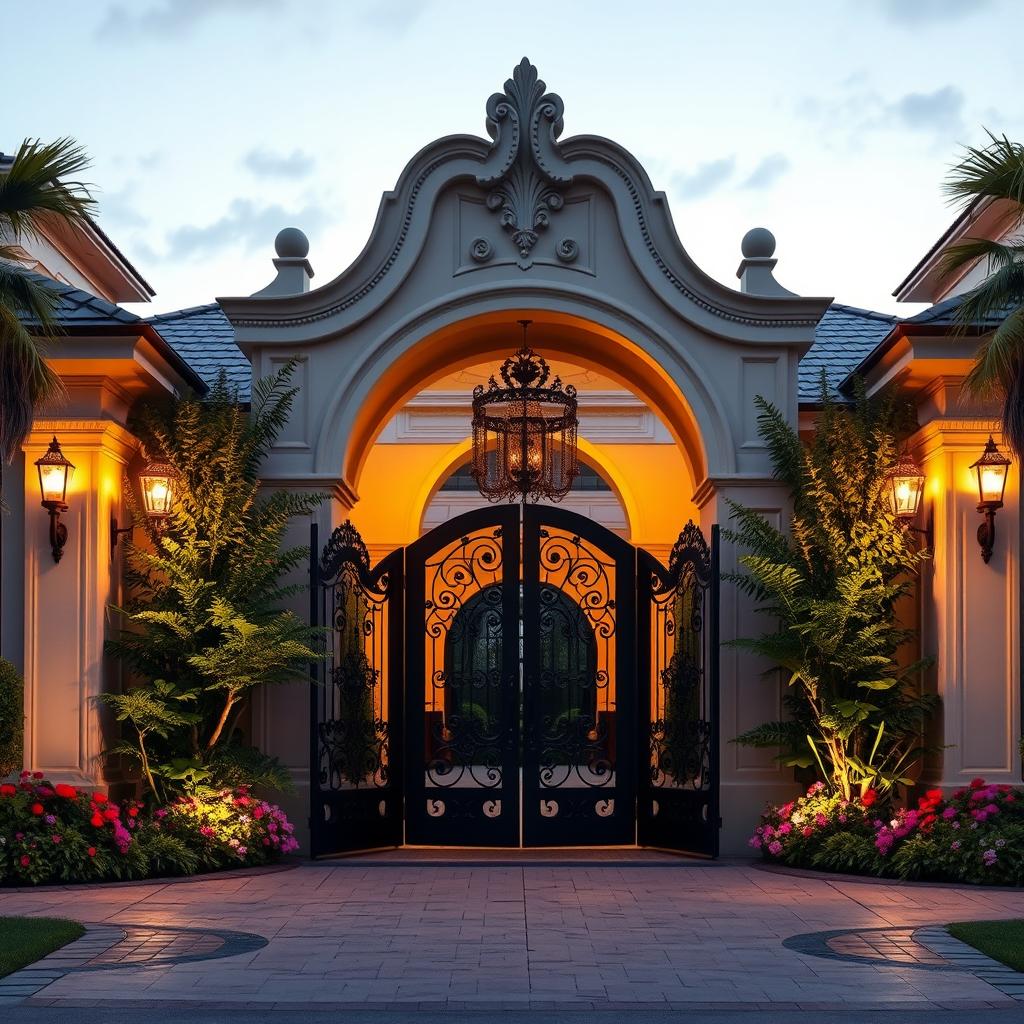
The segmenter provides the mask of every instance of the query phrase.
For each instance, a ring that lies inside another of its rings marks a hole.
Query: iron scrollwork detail
[[[379,667],[388,598],[391,584],[389,573],[371,571],[369,553],[356,527],[348,520],[331,534],[320,559],[320,576],[327,612],[327,672],[317,727],[319,785],[325,790],[372,788],[383,789],[389,785],[389,727],[385,710],[384,681]]]
[[[654,573],[650,584],[656,634],[654,646],[660,657],[653,667],[656,681],[656,699],[650,723],[650,781],[653,786],[703,790],[710,785],[712,769],[711,758],[713,722],[709,721],[707,658],[713,654],[706,649],[705,608],[708,592],[713,583],[712,555],[700,527],[690,520],[681,532],[670,554],[667,574]]]
[[[486,198],[487,208],[498,213],[501,226],[509,232],[522,260],[528,267],[530,255],[542,231],[549,226],[551,214],[564,206],[563,192],[573,181],[567,165],[558,152],[557,140],[563,129],[563,101],[557,94],[545,92],[546,84],[540,79],[536,68],[525,57],[506,82],[503,93],[495,93],[488,99],[486,126],[493,143],[488,165],[476,178],[480,186],[491,189]]]

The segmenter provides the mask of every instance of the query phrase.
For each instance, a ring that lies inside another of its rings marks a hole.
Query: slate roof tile
[[[212,303],[148,317],[148,322],[209,386],[215,384],[223,368],[230,387],[237,388],[241,402],[249,402],[251,390],[251,368],[249,362],[235,343],[234,329],[217,303]]]
[[[76,287],[30,271],[32,276],[59,294],[59,299],[55,312],[57,320],[68,327],[117,326],[141,322],[140,317],[117,305]],[[20,315],[21,322],[29,326],[38,326],[38,321],[28,315]]]
[[[830,388],[834,394],[839,386],[882,341],[898,321],[898,317],[833,302],[816,327],[814,343],[800,362],[798,376],[798,397],[801,402],[816,402],[820,400],[820,383],[823,370]]]

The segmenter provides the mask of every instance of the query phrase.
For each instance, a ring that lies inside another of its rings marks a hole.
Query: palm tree
[[[0,173],[0,466],[13,460],[29,431],[36,408],[64,393],[60,379],[45,361],[38,338],[23,324],[23,317],[31,320],[43,336],[60,332],[54,316],[59,295],[38,275],[27,270],[22,262],[27,256],[20,242],[38,236],[44,225],[64,225],[74,228],[86,223],[95,203],[86,184],[73,179],[90,165],[84,149],[71,138],[61,138],[45,145],[38,140],[24,140],[6,173]]]
[[[964,384],[967,393],[980,397],[997,397],[1003,403],[1002,426],[1004,439],[1019,458],[1024,459],[1024,236],[1019,233],[1001,242],[973,237],[947,250],[941,266],[946,277],[985,259],[990,274],[985,281],[965,295],[957,311],[957,326],[964,331],[998,321],[998,326],[982,342],[973,367]],[[1014,219],[1012,230],[1018,232],[1024,224],[1024,146],[989,132],[990,144],[981,148],[967,147],[964,156],[948,175],[944,188],[953,201],[967,207],[984,200],[1009,201]]]

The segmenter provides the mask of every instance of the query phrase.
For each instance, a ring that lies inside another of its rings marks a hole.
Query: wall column
[[[769,665],[757,656],[724,645],[733,638],[757,636],[771,629],[771,620],[757,612],[753,602],[730,581],[721,582],[720,635],[720,719],[721,853],[726,856],[751,854],[747,844],[766,802],[784,803],[800,791],[791,768],[782,766],[775,758],[776,750],[747,747],[732,742],[736,736],[764,722],[782,719],[782,685],[779,673],[764,674]],[[701,527],[708,538],[715,522],[727,529],[730,519],[730,500],[759,511],[772,525],[784,531],[788,525],[788,495],[785,488],[771,478],[749,476],[706,480],[694,497],[701,511]],[[723,537],[721,551],[721,573],[739,571],[739,549]]]
[[[992,420],[936,418],[921,428],[909,442],[927,477],[923,519],[934,529],[933,561],[922,569],[922,654],[936,659],[928,675],[929,687],[942,698],[942,708],[933,729],[934,744],[946,748],[929,764],[928,781],[954,789],[979,776],[1000,784],[1021,782],[1019,744],[1021,732],[1020,619],[1020,473],[1017,464],[1008,469],[1004,506],[996,515],[996,541],[990,563],[983,562],[975,534],[983,518],[977,511],[978,496],[975,472],[969,467],[981,454],[992,428]],[[996,431],[995,438],[1004,452],[1007,448]]]
[[[103,655],[110,628],[109,605],[120,599],[120,553],[111,554],[110,516],[120,518],[124,468],[139,446],[127,429],[108,419],[36,420],[25,444],[23,533],[24,583],[25,767],[44,772],[53,782],[92,785],[104,779],[99,756],[103,748],[99,711],[91,699],[104,690],[117,690],[119,667]],[[76,467],[67,492],[68,511],[60,517],[69,530],[61,562],[55,564],[50,549],[48,516],[41,507],[36,462],[55,435],[65,455]]]

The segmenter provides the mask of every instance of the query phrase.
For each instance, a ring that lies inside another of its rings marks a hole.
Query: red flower
[[[108,798],[107,795],[100,793],[94,793],[91,797],[92,802],[98,805],[102,805],[108,802]]]
[[[984,787],[986,783],[983,778],[978,777],[971,780],[969,784],[969,789],[976,790]]]
[[[44,806],[40,803],[37,802],[32,805],[30,809],[32,813],[37,816],[42,815],[45,810]]]
[[[36,771],[32,773],[32,779],[40,780],[44,778],[44,773],[40,771]]]
[[[104,824],[104,819],[102,815],[97,811],[91,816],[90,823],[95,827],[102,827]]]
[[[71,785],[58,783],[55,788],[56,795],[66,799],[75,799],[78,795],[77,789]]]
[[[873,789],[867,789],[861,796],[861,804],[866,808],[870,808],[876,803],[878,796],[877,792]]]
[[[90,846],[87,851],[89,857],[95,857],[97,852],[95,847]]]
[[[30,863],[30,859],[28,855],[22,855],[20,858],[20,864],[24,867],[28,867]]]
[[[944,799],[944,794],[942,789],[931,789],[926,792],[926,796],[929,800],[936,801],[940,801]]]
[[[11,784],[2,784],[0,787],[0,795],[7,796],[11,796],[15,795],[17,791],[17,787]]]
[[[813,829],[809,827],[805,826],[802,830],[802,834],[805,838],[810,837],[813,833]]]
[[[119,817],[119,809],[115,806],[109,806],[103,813],[103,817],[107,820],[113,820]]]
[[[139,810],[137,807],[131,807],[128,811],[129,816],[133,818],[137,817]]]

